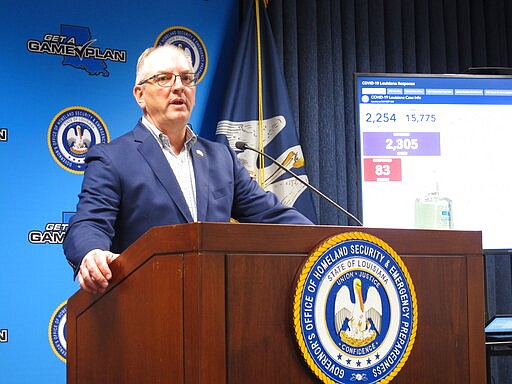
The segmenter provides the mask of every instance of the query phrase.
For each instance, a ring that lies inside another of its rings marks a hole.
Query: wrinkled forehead
[[[159,72],[166,72],[179,73],[192,71],[192,66],[184,51],[169,47],[163,47],[152,52],[146,59],[142,71],[147,74],[151,74]]]

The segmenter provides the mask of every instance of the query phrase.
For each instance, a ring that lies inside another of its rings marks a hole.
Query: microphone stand
[[[256,149],[251,147],[244,142],[239,141],[234,144],[236,148],[242,151],[248,149],[257,153],[263,156],[271,161],[275,164],[281,169],[292,176],[299,181],[308,188],[312,190],[324,199],[341,211],[346,215],[355,221],[361,226],[364,224],[354,215],[338,204],[327,196],[321,192],[316,188],[302,179],[292,171],[285,167],[272,157]]]

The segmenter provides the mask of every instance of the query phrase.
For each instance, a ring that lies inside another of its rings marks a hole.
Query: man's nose
[[[174,88],[180,89],[184,87],[181,77],[182,76],[176,75],[175,76],[173,87]]]

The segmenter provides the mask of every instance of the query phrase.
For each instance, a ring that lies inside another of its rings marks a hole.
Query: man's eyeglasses
[[[139,82],[138,85],[142,85],[152,80],[160,87],[172,87],[175,83],[177,77],[180,77],[181,82],[184,86],[191,87],[196,86],[197,80],[195,73],[189,72],[179,74],[169,73],[159,73]]]

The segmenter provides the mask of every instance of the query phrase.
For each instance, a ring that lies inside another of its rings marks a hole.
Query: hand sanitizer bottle
[[[449,198],[440,196],[438,183],[436,181],[436,186],[435,191],[429,192],[426,196],[415,199],[415,227],[422,229],[453,229],[452,202]]]

